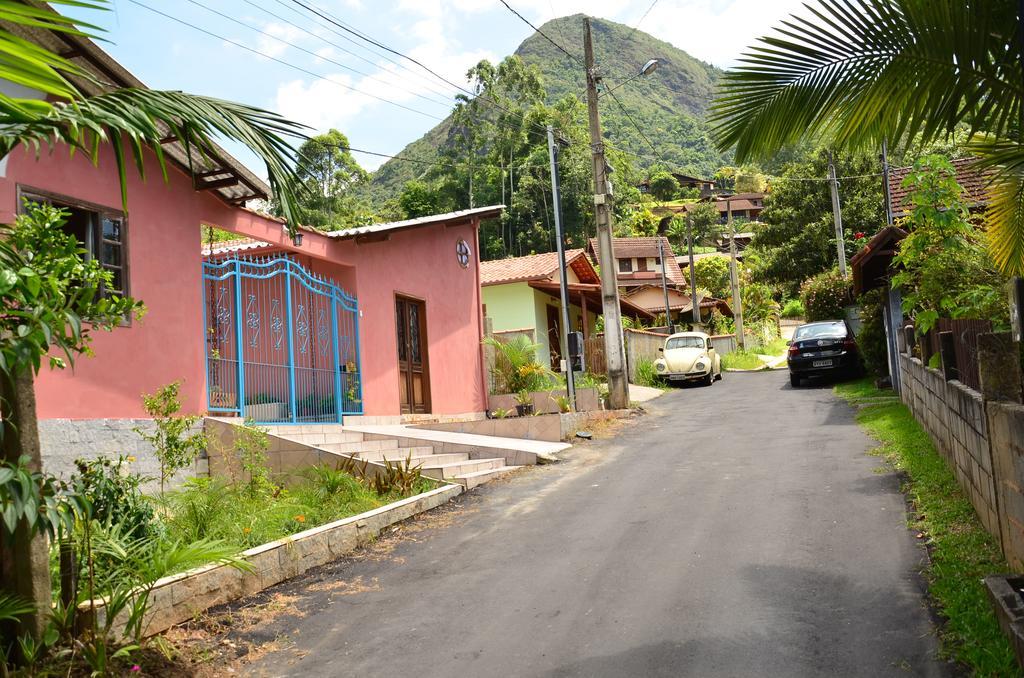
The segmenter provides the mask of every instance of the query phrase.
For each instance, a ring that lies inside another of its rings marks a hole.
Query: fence
[[[933,356],[942,352],[942,336],[948,331],[952,348],[952,360],[946,360],[943,364],[946,375],[955,379],[975,390],[980,390],[980,376],[978,358],[978,335],[992,332],[992,322],[988,320],[952,319],[939,319],[935,327],[921,339],[921,355],[923,363],[928,364]]]
[[[710,338],[713,347],[721,358],[737,350],[737,342],[735,334],[726,334],[724,335],[712,335]]]
[[[631,383],[635,383],[637,378],[637,365],[644,361],[653,361],[660,357],[658,349],[663,347],[665,340],[669,335],[663,333],[659,333],[643,330],[623,329],[625,345],[628,376]]]

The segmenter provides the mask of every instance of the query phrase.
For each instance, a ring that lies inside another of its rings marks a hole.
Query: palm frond
[[[816,7],[808,6],[809,16],[793,16],[744,55],[740,66],[726,73],[711,111],[713,137],[721,148],[735,147],[737,162],[769,154],[807,138],[826,138],[838,147],[877,147],[882,140],[921,136],[926,142],[946,134],[963,121],[1001,137],[1018,122],[1024,90],[1021,83],[1021,65],[1016,56],[1016,4],[1006,0],[983,3],[965,3],[960,0],[822,0]]]
[[[69,75],[86,79],[92,79],[86,72],[70,61],[34,43],[6,31],[0,31],[0,78],[65,99],[74,99],[80,93],[65,76]],[[94,25],[72,19],[45,7],[39,7],[16,0],[0,0],[0,21],[29,28],[39,28],[63,33],[89,37],[94,35],[81,29],[99,29]],[[87,2],[76,0],[53,0],[50,4],[91,9],[106,9],[106,0]],[[13,99],[5,97],[7,105],[16,108],[31,105],[32,99]]]
[[[0,154],[5,154],[18,145],[33,147],[48,146],[61,142],[87,153],[97,163],[101,145],[107,141],[114,149],[124,202],[127,207],[127,165],[133,161],[140,175],[144,176],[143,156],[145,147],[152,148],[166,178],[165,160],[160,149],[160,141],[169,132],[187,148],[204,155],[213,145],[217,136],[243,143],[265,162],[271,188],[280,201],[286,218],[293,229],[298,222],[296,201],[300,183],[295,173],[295,150],[288,140],[305,139],[305,127],[266,110],[215,98],[172,91],[124,88],[84,99],[73,104],[55,103],[46,115],[25,118],[0,109],[0,124],[4,125],[4,133],[0,140]]]
[[[23,615],[33,612],[35,609],[33,605],[27,601],[16,596],[0,593],[0,621],[17,621]]]

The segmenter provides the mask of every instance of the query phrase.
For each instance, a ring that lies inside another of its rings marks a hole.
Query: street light
[[[601,92],[602,95],[607,94],[617,89],[639,77],[649,75],[659,68],[660,63],[660,59],[649,59],[633,76],[614,86]]]

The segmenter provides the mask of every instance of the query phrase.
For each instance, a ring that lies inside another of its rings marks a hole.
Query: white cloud
[[[286,43],[300,44],[302,38],[308,37],[303,30],[294,25],[271,22],[262,27],[263,32],[270,35],[260,34],[257,38],[255,49],[267,56],[276,58],[281,56],[291,48]]]
[[[335,84],[352,85],[351,77],[344,74],[334,74],[326,76],[329,80],[315,80],[309,83],[302,80],[295,80],[281,84],[278,88],[276,96],[276,110],[287,118],[303,123],[319,131],[325,131],[332,127],[344,127],[345,123],[362,111],[365,106],[374,100]]]
[[[735,65],[742,53],[760,37],[770,33],[780,20],[801,9],[804,0],[734,0],[724,3],[719,0],[687,0],[687,2],[664,2],[657,4],[643,22],[640,28],[702,60],[724,67]]]

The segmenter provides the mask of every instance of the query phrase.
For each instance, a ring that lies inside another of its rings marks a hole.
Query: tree
[[[715,202],[700,202],[692,205],[688,212],[695,246],[714,246],[717,239],[724,231],[725,227],[721,220],[721,215]]]
[[[806,177],[827,177],[827,158],[824,152],[819,151],[810,157],[788,166],[766,196],[760,218],[761,226],[756,230],[749,251],[757,256],[751,261],[755,279],[781,288],[784,297],[795,296],[802,281],[837,265],[837,253],[831,199],[827,183],[823,181],[805,181]],[[844,229],[848,233],[860,232],[875,233],[884,222],[881,181],[872,175],[878,170],[873,159],[865,155],[852,156],[837,154],[834,158],[840,175],[863,177],[844,180],[840,188]],[[856,251],[851,238],[846,240],[846,254],[849,259]]]
[[[127,167],[132,160],[143,176],[145,150],[150,148],[168,179],[160,141],[171,135],[190,150],[210,148],[218,137],[242,143],[265,163],[270,184],[292,229],[297,222],[297,194],[302,190],[294,169],[294,151],[287,140],[304,138],[303,127],[265,110],[184,92],[121,88],[86,97],[72,80],[97,82],[91,75],[66,58],[18,36],[7,25],[84,36],[76,25],[95,28],[36,5],[3,1],[0,8],[0,78],[47,94],[47,99],[0,96],[0,158],[22,145],[30,148],[66,146],[70,152],[81,152],[98,164],[100,147],[108,143],[114,152],[124,207],[127,212]],[[34,207],[18,219],[9,238],[0,238],[0,380],[4,460],[13,463],[24,456],[31,471],[41,468],[33,379],[47,355],[51,367],[62,368],[77,355],[88,352],[90,333],[119,326],[126,315],[142,311],[140,302],[106,292],[114,285],[111,276],[96,261],[85,262],[76,242],[62,233],[60,213],[52,208]],[[48,562],[45,546],[22,521],[12,545],[0,546],[0,587],[34,602],[37,612],[26,621],[37,632],[49,603]],[[84,5],[76,0],[55,0],[50,4],[78,7]],[[92,5],[104,5],[106,0],[93,0]]]
[[[442,162],[437,163],[422,180],[434,187],[440,210],[469,208],[471,184],[473,205],[504,203],[507,207],[501,219],[481,224],[480,241],[481,257],[491,259],[555,250],[546,126],[551,123],[559,137],[569,144],[559,152],[560,181],[564,232],[567,247],[582,247],[593,233],[592,162],[584,104],[574,95],[565,96],[551,105],[545,104],[546,94],[538,68],[525,65],[517,56],[508,57],[496,66],[483,60],[467,73],[477,94],[458,97],[451,125],[441,149]],[[627,155],[608,144],[607,161],[615,168],[616,185],[615,218],[628,218],[641,197],[635,186],[641,181]]]
[[[649,182],[649,191],[651,195],[661,202],[667,202],[676,198],[680,190],[679,184],[673,175],[666,171],[660,171],[651,176]]]
[[[920,335],[928,332],[941,317],[994,319],[998,324],[1007,324],[1008,313],[1001,291],[1004,280],[989,263],[980,244],[981,233],[969,222],[970,215],[962,188],[956,183],[954,166],[943,156],[931,155],[918,160],[903,182],[913,209],[905,221],[909,233],[900,243],[894,264],[897,271],[891,282],[903,291],[903,311],[915,318],[915,329]]]
[[[34,379],[46,357],[51,368],[63,369],[79,355],[88,353],[93,332],[112,330],[131,314],[141,315],[144,307],[134,299],[104,292],[113,285],[113,275],[96,260],[85,261],[76,237],[61,229],[67,214],[49,205],[28,204],[12,228],[0,231],[0,406],[3,460],[12,465],[25,458],[29,470],[37,472],[42,469],[35,404]],[[14,594],[33,602],[36,612],[25,619],[28,627],[38,633],[50,602],[47,544],[23,518],[16,529],[13,542],[0,541],[0,593]]]
[[[884,142],[929,144],[955,132],[962,123],[978,135],[970,148],[981,157],[981,165],[994,168],[994,181],[989,190],[991,203],[985,215],[987,237],[993,259],[1005,274],[1024,275],[1024,144],[1020,135],[1024,113],[1021,94],[1024,18],[1012,0],[971,3],[954,0],[821,0],[810,16],[792,16],[783,27],[748,50],[742,65],[726,73],[711,111],[713,135],[720,148],[735,148],[737,160],[765,156],[808,139],[823,139],[839,148],[878,150]]]
[[[352,155],[347,137],[338,130],[332,129],[327,133],[310,138],[300,146],[295,170],[304,188],[300,203],[299,217],[304,225],[331,229],[353,224],[357,211],[354,199],[349,196],[349,190],[357,183],[365,180],[367,175]]]
[[[695,275],[697,288],[706,290],[710,296],[721,299],[729,298],[731,292],[729,263],[725,257],[717,256],[710,256],[695,261]]]
[[[406,183],[398,200],[404,218],[415,218],[440,213],[440,202],[436,187],[419,180],[413,180]]]

